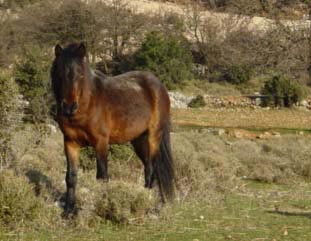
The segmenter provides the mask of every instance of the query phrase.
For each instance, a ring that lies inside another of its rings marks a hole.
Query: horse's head
[[[51,73],[52,81],[52,85],[55,97],[61,114],[68,117],[75,115],[79,108],[80,99],[81,99],[87,72],[87,66],[85,58],[86,56],[86,48],[84,44],[72,44],[67,47],[63,49],[60,45],[55,45],[55,57]]]

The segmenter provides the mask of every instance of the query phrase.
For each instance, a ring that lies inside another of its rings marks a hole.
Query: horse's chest
[[[95,143],[95,139],[91,133],[87,128],[78,126],[70,125],[69,126],[68,124],[63,126],[62,130],[65,137],[66,138],[74,141],[78,143],[83,146],[87,145],[91,145]]]

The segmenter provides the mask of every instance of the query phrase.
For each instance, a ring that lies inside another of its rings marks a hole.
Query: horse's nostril
[[[71,112],[72,114],[77,110],[78,106],[77,102],[74,102],[71,107]]]

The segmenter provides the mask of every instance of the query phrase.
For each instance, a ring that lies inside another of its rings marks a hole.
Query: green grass
[[[56,225],[52,225],[50,230],[48,227],[42,228],[23,229],[14,231],[6,231],[0,228],[0,240],[65,240],[63,241],[84,240],[125,241],[129,240],[142,241],[183,241],[204,240],[208,241],[223,240],[239,240],[243,241],[256,240],[283,240],[294,241],[311,240],[311,191],[311,185],[307,183],[291,185],[264,184],[251,181],[243,181],[241,186],[237,188],[234,192],[225,196],[224,200],[219,203],[210,204],[203,201],[197,202],[195,201],[178,204],[165,208],[160,216],[155,219],[151,218],[145,223],[141,224],[117,225],[109,223],[101,224],[94,229],[81,227],[72,225],[65,221]]]

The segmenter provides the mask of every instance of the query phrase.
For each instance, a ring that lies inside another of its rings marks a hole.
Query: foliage
[[[105,190],[103,196],[97,201],[95,211],[97,215],[105,219],[105,220],[109,220],[115,223],[123,224],[128,223],[133,219],[137,218],[141,218],[149,211],[154,207],[155,201],[150,192],[142,187],[138,187],[135,185],[120,182],[118,183],[110,183]]]
[[[245,65],[234,65],[227,67],[224,71],[223,76],[224,80],[230,83],[237,85],[241,84],[245,84],[250,80],[252,71],[250,67]]]
[[[18,87],[16,83],[9,72],[2,71],[0,74],[0,128],[0,170],[6,166],[11,165],[14,157],[12,149],[11,150],[12,145],[11,141],[15,131],[20,126],[23,115],[22,106],[22,100],[20,97]]]
[[[204,98],[202,95],[198,95],[189,102],[188,107],[192,108],[196,108],[203,107],[206,105]]]
[[[45,122],[49,116],[49,114],[52,104],[50,93],[49,74],[50,62],[50,58],[44,50],[34,46],[26,49],[24,55],[22,59],[16,63],[14,71],[14,77],[20,88],[20,92],[29,103],[26,109],[26,119],[31,121],[37,123]]]
[[[44,24],[41,26],[39,26],[39,33],[43,33],[43,35],[37,37],[43,42],[44,41],[51,43],[51,44],[58,43],[66,45],[75,42],[85,42],[88,46],[89,51],[93,52],[94,51],[98,36],[99,26],[96,17],[89,7],[85,2],[78,0],[71,0],[62,2],[58,8],[54,8],[50,14],[46,15]]]
[[[270,79],[266,81],[261,91],[262,94],[268,96],[264,104],[265,105],[269,105],[289,107],[298,102],[301,101],[305,94],[301,85],[298,83],[287,78],[283,76],[277,75],[279,76],[275,76]]]
[[[152,32],[147,35],[140,49],[136,52],[135,57],[135,68],[143,70],[148,70],[154,72],[163,82],[169,89],[173,89],[184,84],[184,81],[191,78],[192,60],[191,54],[189,48],[184,40],[176,38],[175,36],[165,36],[157,32]]]
[[[90,147],[86,147],[82,149],[80,155],[80,166],[84,171],[93,170],[96,168],[96,154],[94,150],[94,148]]]
[[[116,161],[124,161],[128,160],[131,155],[133,154],[133,150],[131,146],[132,145],[126,144],[119,144],[121,145],[115,144],[110,146],[110,154],[109,158]]]
[[[24,7],[30,4],[32,4],[43,0],[2,0],[0,3],[0,10],[1,8],[6,9],[15,9]]]
[[[14,174],[12,170],[6,170],[1,173],[0,178],[0,223],[8,226],[13,227],[24,222],[32,221],[38,217],[42,204],[40,200],[35,195],[33,190],[33,186],[29,184],[27,178],[22,176],[18,176]]]

